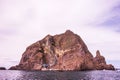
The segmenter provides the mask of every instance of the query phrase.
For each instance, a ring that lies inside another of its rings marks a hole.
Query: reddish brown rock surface
[[[114,70],[114,67],[111,65],[107,65],[104,57],[100,55],[100,52],[98,51],[97,50],[96,55],[95,59],[88,49],[86,45],[81,38],[81,37],[69,30],[68,29],[65,33],[58,35],[53,36],[49,35],[48,35],[43,39],[29,46],[23,54],[20,62],[19,65],[11,67],[10,69],[13,70],[92,70],[96,69],[98,70],[107,69]]]
[[[105,69],[110,70],[114,70],[114,66],[110,65],[112,64],[107,65],[104,57],[100,55],[99,49],[98,51],[97,49],[96,56],[94,59],[95,70],[96,69],[102,69],[100,70]]]

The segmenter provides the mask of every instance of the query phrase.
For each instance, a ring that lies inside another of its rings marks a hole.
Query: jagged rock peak
[[[70,30],[66,30],[65,34],[75,34]]]
[[[102,56],[101,55],[99,50],[98,49],[96,52],[96,57]]]

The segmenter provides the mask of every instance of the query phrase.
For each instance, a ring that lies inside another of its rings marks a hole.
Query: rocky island
[[[0,70],[6,70],[6,68],[4,67],[0,67]]]
[[[94,58],[93,56],[82,39],[81,38],[81,37],[69,30],[65,31],[67,32],[57,35],[53,35],[55,36],[48,35],[44,38],[42,40],[38,41],[27,47],[25,52],[23,54],[20,63],[18,65],[14,66],[11,67],[10,70],[62,70],[60,71],[69,70],[103,70],[103,69],[110,70],[114,70],[114,66],[110,64],[106,64],[105,58],[102,56],[101,55],[99,50],[96,51],[96,55]]]

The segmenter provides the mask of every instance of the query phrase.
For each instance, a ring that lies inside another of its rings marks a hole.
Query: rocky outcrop
[[[102,56],[101,55],[99,50],[97,50],[96,53],[96,58],[95,56],[94,61],[95,69],[101,69],[101,70],[105,69],[110,70],[114,70],[114,66],[110,65],[112,64],[107,65],[104,57]]]
[[[6,68],[4,67],[0,67],[0,70],[6,70]]]
[[[29,46],[23,54],[20,63],[16,66],[14,66],[9,69],[14,70],[91,70],[98,69],[96,70],[107,69],[112,69],[113,71],[114,67],[111,65],[107,65],[104,57],[100,55],[100,52],[98,51],[97,50],[96,55],[95,59],[88,49],[86,45],[81,38],[81,37],[69,30],[68,29],[65,33],[58,35],[53,36],[49,35],[48,35],[43,39]]]

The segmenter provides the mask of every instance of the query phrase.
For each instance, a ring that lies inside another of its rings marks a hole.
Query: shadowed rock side
[[[43,39],[29,46],[23,54],[20,62],[19,65],[11,67],[10,69],[13,70],[91,70],[98,69],[96,70],[107,69],[114,70],[114,67],[111,65],[107,65],[104,57],[100,55],[100,53],[98,50],[96,53],[96,57],[94,58],[83,41],[78,35],[73,33],[72,31],[68,30],[65,33],[58,35],[53,36],[49,35],[48,35]]]

